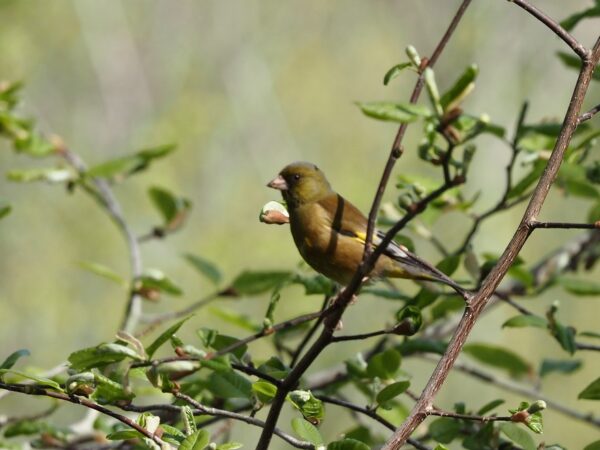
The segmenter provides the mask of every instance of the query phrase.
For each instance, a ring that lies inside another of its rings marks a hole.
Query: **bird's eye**
[[[301,178],[300,174],[294,174],[293,177],[293,179],[297,181],[298,180]]]

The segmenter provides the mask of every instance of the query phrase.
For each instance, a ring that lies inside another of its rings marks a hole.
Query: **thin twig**
[[[159,445],[168,445],[158,437],[129,418],[106,408],[83,397],[56,392],[37,385],[15,384],[0,382],[0,389],[10,390],[11,391],[29,395],[44,396],[75,404],[84,406],[87,408],[95,410],[105,415],[112,417],[137,431],[155,442]]]
[[[588,111],[585,113],[580,115],[578,119],[578,123],[580,124],[586,121],[591,119],[594,115],[600,112],[600,104],[592,108]]]
[[[580,43],[556,21],[539,9],[525,0],[507,0],[522,8],[548,27],[556,35],[566,43],[581,59],[586,59],[589,55],[589,50],[587,49]]]
[[[512,420],[511,416],[484,416],[461,414],[437,409],[433,409],[427,412],[428,415],[443,417],[453,418],[459,420],[465,420],[483,422],[483,423],[495,421],[510,421]]]
[[[556,222],[544,222],[532,221],[530,226],[534,229],[600,229],[600,221],[593,223],[578,223]]]
[[[383,335],[393,333],[393,329],[387,329],[385,330],[380,330],[372,332],[360,334],[350,335],[336,336],[332,338],[332,343],[339,342],[358,340],[364,340],[369,338]]]

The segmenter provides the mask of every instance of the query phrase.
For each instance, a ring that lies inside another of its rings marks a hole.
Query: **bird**
[[[269,182],[266,186],[280,191],[288,209],[290,229],[296,246],[303,259],[316,271],[343,286],[348,285],[362,260],[365,247],[368,221],[361,211],[332,188],[324,173],[315,164],[308,162],[293,162],[283,168],[275,178]],[[414,280],[439,282],[449,286],[467,300],[468,293],[452,279],[430,264],[410,252],[406,247],[391,241],[380,256],[368,277],[376,279],[383,278],[405,278]],[[374,247],[381,243],[386,233],[380,230],[374,230],[373,237]]]

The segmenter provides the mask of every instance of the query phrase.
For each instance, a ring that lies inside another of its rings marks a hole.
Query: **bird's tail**
[[[432,281],[442,283],[450,287],[466,300],[468,301],[471,296],[470,292],[463,288],[456,282],[448,276],[435,267],[403,248],[401,249],[403,254],[393,255],[389,255],[400,265],[399,269],[404,273],[403,277],[426,281]]]

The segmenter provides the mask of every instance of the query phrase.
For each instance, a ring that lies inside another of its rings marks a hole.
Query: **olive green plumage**
[[[348,284],[362,260],[367,230],[367,218],[353,205],[333,190],[322,171],[316,165],[305,162],[295,162],[283,168],[279,175],[267,185],[281,191],[288,207],[291,231],[295,243],[303,259],[318,272],[343,285]],[[375,277],[411,278],[419,280],[438,281],[448,285],[463,295],[464,291],[455,282],[435,268],[410,253],[407,249],[391,242],[379,258],[370,276]],[[382,240],[384,233],[376,230],[373,240],[375,245]]]

